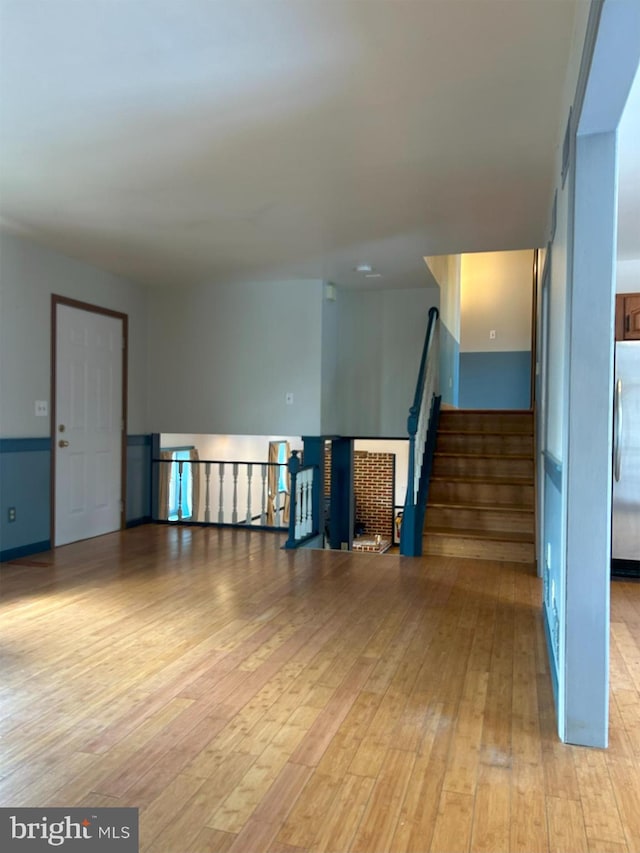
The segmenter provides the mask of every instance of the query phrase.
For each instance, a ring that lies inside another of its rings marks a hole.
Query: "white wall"
[[[153,290],[149,311],[149,421],[153,432],[192,432],[218,434],[263,434],[274,433],[319,435],[321,425],[322,305],[324,283],[315,280],[191,287]],[[294,405],[285,404],[286,392],[294,393]]]
[[[440,256],[429,256],[424,259],[440,288],[440,318],[456,341],[460,341],[461,306],[460,302],[461,294],[460,290],[461,284],[461,255],[442,255]]]
[[[439,302],[438,288],[426,288],[391,291],[338,291],[338,393],[335,406],[339,414],[339,432],[344,435],[380,437],[405,437],[408,410],[412,404],[430,308]]]
[[[551,213],[554,185],[557,189],[557,211],[555,236],[551,250],[550,269],[549,349],[547,386],[548,400],[546,432],[547,440],[546,449],[562,462],[564,454],[563,439],[566,429],[565,419],[566,381],[566,346],[565,339],[567,332],[566,312],[567,296],[567,263],[569,196],[569,180],[562,188],[561,181],[562,151],[566,124],[575,95],[590,7],[590,3],[579,3],[576,7],[576,14],[569,63],[564,87],[562,108],[558,130],[555,182],[552,186],[548,207]]]
[[[426,256],[424,260],[437,283],[440,291],[440,390],[443,403],[455,406],[459,404],[459,365],[461,310],[461,255],[456,255]]]
[[[44,437],[50,434],[49,417],[35,417],[34,404],[36,400],[50,400],[51,364],[51,294],[57,294],[127,314],[129,319],[128,400],[128,433],[143,433],[147,431],[146,402],[147,372],[147,290],[138,285],[38,245],[26,239],[3,233],[0,237],[0,436],[5,437]]]
[[[616,293],[635,293],[640,292],[640,259],[625,259],[617,261],[616,272]]]
[[[288,441],[291,450],[303,450],[303,440],[297,436],[170,434],[161,434],[161,448],[196,447],[200,461],[217,461],[267,463],[268,459],[269,441]],[[239,520],[245,521],[249,508],[248,496],[249,484],[246,466],[239,466],[237,481],[234,485],[231,467],[225,466],[222,482],[224,521],[229,524],[232,520],[234,493]],[[262,469],[255,465],[252,469],[250,510],[254,525],[260,521],[254,517],[260,514],[268,485],[268,474],[262,480]],[[220,502],[220,466],[211,466],[209,470],[209,503],[212,521],[217,521]],[[199,514],[195,521],[205,521],[206,495],[206,467],[200,464]]]
[[[332,285],[325,285],[325,296],[322,307],[322,355],[321,378],[321,434],[326,435],[333,435],[339,432],[341,418],[338,404],[339,390],[339,366],[338,349],[339,345],[338,318],[338,288]],[[335,298],[327,299],[328,294]]]
[[[241,461],[254,462],[268,462],[269,441],[288,441],[292,450],[302,450],[303,444],[301,437],[297,436],[275,435],[226,435],[163,433],[161,437],[161,448],[193,446],[197,449],[201,460]]]
[[[460,293],[460,352],[498,352],[529,351],[531,346],[532,284],[533,250],[520,251],[476,253],[461,255]],[[495,339],[490,339],[490,330],[496,330]]]
[[[555,456],[556,460],[562,461],[564,453],[563,444],[565,417],[566,323],[567,281],[567,243],[568,239],[567,224],[569,204],[569,187],[568,182],[564,188],[558,187],[556,233],[550,253],[549,326],[548,332],[546,449]]]

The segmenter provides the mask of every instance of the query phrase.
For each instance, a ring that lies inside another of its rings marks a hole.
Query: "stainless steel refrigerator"
[[[616,575],[640,577],[640,341],[627,341],[616,343],[615,362],[614,444],[613,518],[612,523],[612,573]]]

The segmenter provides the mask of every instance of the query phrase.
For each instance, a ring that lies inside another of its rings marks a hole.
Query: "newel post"
[[[290,477],[289,519],[289,525],[288,538],[285,544],[285,548],[295,548],[296,540],[295,534],[296,516],[297,507],[296,506],[296,488],[297,476],[301,466],[301,463],[298,457],[299,450],[292,450],[292,454],[287,464]]]

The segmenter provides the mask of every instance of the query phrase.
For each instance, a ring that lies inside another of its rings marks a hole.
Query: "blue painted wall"
[[[49,438],[22,438],[18,439],[0,439],[0,561],[13,559],[47,550],[51,547],[50,538],[50,489],[51,443]],[[151,435],[134,435],[127,438],[127,503],[126,520],[128,526],[149,521],[151,516]],[[9,523],[8,516],[10,506],[16,509],[16,520]]]
[[[126,496],[126,519],[127,527],[151,521],[151,470],[152,466],[151,435],[128,435],[127,440],[127,473]]]
[[[547,636],[551,674],[557,707],[561,703],[564,692],[563,639],[560,626],[564,623],[564,573],[562,556],[563,552],[562,468],[561,463],[546,451],[544,457],[544,517],[541,547],[541,553],[543,588],[543,611]]]
[[[459,402],[460,408],[479,409],[530,409],[531,355],[529,351],[493,352],[460,352]]]
[[[51,454],[49,438],[27,438],[23,439],[0,439],[0,560],[11,559],[50,549],[50,474]],[[9,523],[8,516],[10,506],[16,510],[16,520]]]

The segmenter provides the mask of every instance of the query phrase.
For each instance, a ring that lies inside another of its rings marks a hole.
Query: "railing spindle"
[[[266,507],[266,498],[267,476],[267,465],[262,463],[261,468],[262,489],[261,494],[261,510],[260,521],[261,525],[266,525],[267,520]]]
[[[223,524],[224,522],[224,485],[225,463],[220,461],[219,466],[219,498],[218,519],[218,523]]]
[[[253,464],[248,462],[247,467],[247,507],[246,524],[252,524],[252,497],[251,493],[252,485],[252,474]]]
[[[237,505],[238,489],[237,485],[238,477],[238,473],[239,467],[238,463],[233,463],[232,471],[233,477],[233,493],[232,516],[232,523],[237,523],[238,519]]]
[[[182,521],[182,499],[183,477],[183,467],[184,463],[180,460],[178,463],[178,507],[177,509],[178,521]]]
[[[204,517],[205,523],[210,523],[210,484],[211,464],[208,460],[205,464],[205,510]]]

